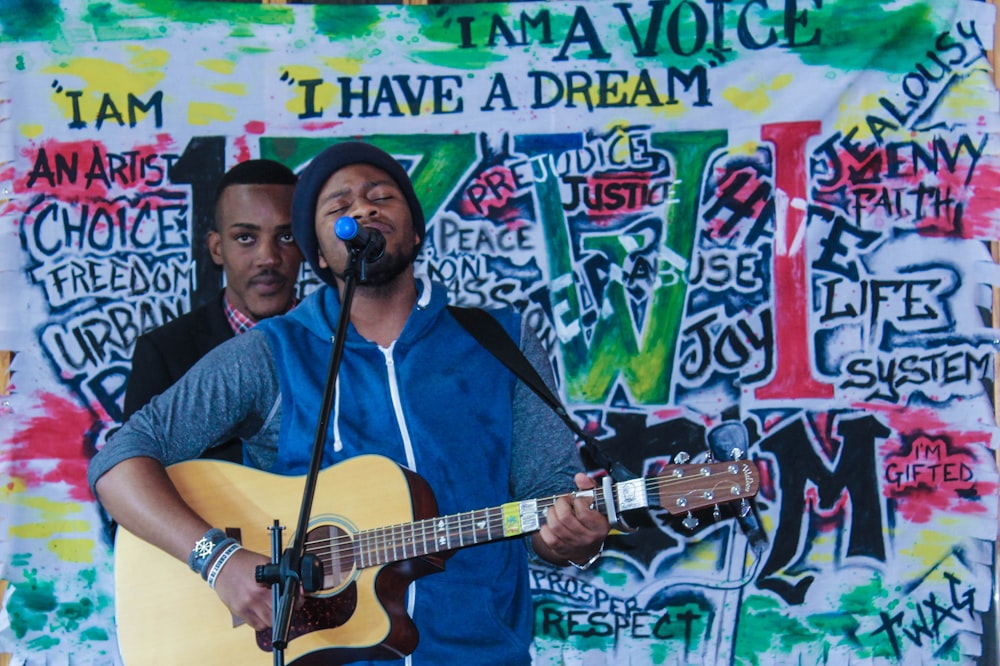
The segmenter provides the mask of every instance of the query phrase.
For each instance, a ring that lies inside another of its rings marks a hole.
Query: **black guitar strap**
[[[552,392],[501,324],[491,315],[483,309],[448,306],[449,312],[484,348],[490,352],[521,380],[560,417],[567,426],[583,443],[582,449],[595,465],[606,470],[618,482],[639,478],[619,462],[608,456],[596,439],[586,433],[574,422],[558,399]]]

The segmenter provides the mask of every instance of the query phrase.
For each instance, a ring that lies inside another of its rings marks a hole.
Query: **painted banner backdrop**
[[[0,624],[0,648],[20,663],[108,664],[117,662],[111,554],[103,517],[85,483],[86,462],[117,427],[134,338],[205,300],[220,284],[202,245],[214,182],[228,166],[252,156],[272,156],[298,169],[331,140],[362,136],[397,155],[409,168],[431,224],[419,271],[446,284],[456,304],[520,307],[550,351],[570,413],[632,471],[650,475],[670,463],[742,446],[764,478],[750,515],[696,513],[697,524],[653,511],[636,532],[611,537],[601,567],[586,573],[533,566],[536,664],[996,663],[997,430],[990,400],[997,335],[988,322],[991,288],[1000,281],[986,242],[999,237],[997,99],[986,54],[993,44],[993,6],[967,0],[877,3],[866,0],[706,0],[409,6],[290,7],[112,0],[98,3],[6,0],[0,12],[1,353],[10,361],[0,403],[0,577],[10,580]]]

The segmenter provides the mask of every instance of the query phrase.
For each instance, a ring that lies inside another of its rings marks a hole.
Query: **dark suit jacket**
[[[233,337],[234,333],[226,317],[222,291],[216,299],[138,338],[133,351],[131,373],[127,383],[124,401],[124,416],[126,420],[154,397],[161,393],[174,383],[204,355],[218,345]],[[238,438],[206,451],[203,457],[242,462],[242,444]]]

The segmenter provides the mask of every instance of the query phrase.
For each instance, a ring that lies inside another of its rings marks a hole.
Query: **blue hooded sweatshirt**
[[[399,338],[387,349],[362,338],[352,326],[348,329],[324,451],[323,467],[365,454],[379,454],[422,476],[434,491],[440,515],[452,515],[511,502],[510,477],[515,377],[460,326],[446,310],[447,298],[443,286],[435,285],[429,299],[423,299],[413,310]],[[408,612],[419,630],[419,642],[411,658],[413,664],[469,663],[507,665],[528,663],[532,621],[526,547],[522,539],[508,539],[456,550],[447,560],[444,571],[419,578],[407,591]],[[266,334],[278,370],[282,409],[279,450],[273,473],[304,474],[308,468],[340,305],[336,290],[325,285],[285,316],[263,320],[256,328]],[[492,311],[512,336],[519,336],[520,316],[510,310]]]

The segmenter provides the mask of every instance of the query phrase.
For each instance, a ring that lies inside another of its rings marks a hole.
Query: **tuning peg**
[[[677,464],[685,464],[689,462],[691,458],[690,454],[685,451],[679,451],[674,457],[674,462]]]
[[[713,506],[713,518],[717,521],[721,519],[721,511],[718,504],[717,504]]]
[[[689,512],[686,517],[682,520],[682,524],[689,530],[693,530],[699,525],[700,521]]]
[[[747,499],[744,498],[739,501],[739,517],[746,517],[750,513],[751,509],[751,505]]]

